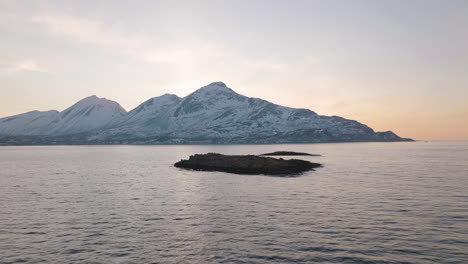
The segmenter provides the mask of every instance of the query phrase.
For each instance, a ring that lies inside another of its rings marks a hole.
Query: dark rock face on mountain
[[[182,160],[174,164],[175,167],[194,170],[205,171],[216,171],[240,174],[253,174],[276,175],[292,175],[308,171],[321,166],[320,164],[302,160],[293,159],[289,160],[272,158],[268,157],[263,157],[251,155],[225,155],[214,153],[210,153],[206,154],[197,154],[192,156],[187,160]]]
[[[84,99],[63,112],[54,111],[42,112],[37,111],[0,119],[0,144],[8,145],[17,144],[25,145],[34,144],[260,144],[293,143],[344,142],[386,141],[413,141],[409,139],[401,138],[392,132],[375,132],[367,126],[356,121],[334,116],[321,116],[310,110],[285,107],[257,98],[251,98],[238,94],[221,82],[215,82],[199,89],[184,98],[169,94],[150,99],[128,113],[115,102],[93,96]]]

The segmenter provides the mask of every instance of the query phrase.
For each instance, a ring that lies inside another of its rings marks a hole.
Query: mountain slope
[[[261,99],[248,97],[238,94],[221,82],[215,82],[201,88],[183,98],[179,98],[172,95],[171,100],[163,100],[159,97],[151,103],[152,111],[146,111],[137,118],[128,118],[111,128],[93,136],[88,139],[95,142],[119,142],[143,144],[190,144],[194,143],[205,144],[221,144],[268,143],[297,143],[330,142],[375,141],[399,141],[403,140],[391,132],[376,133],[370,128],[356,121],[350,120],[335,116],[321,116],[310,110],[304,109],[296,109],[277,105]],[[139,112],[149,108],[147,101],[128,114],[136,116],[133,112]],[[131,120],[138,119],[138,123]]]
[[[308,109],[298,109],[280,106],[258,98],[251,98],[238,94],[221,82],[215,82],[201,88],[183,98],[168,94],[152,98],[127,113],[117,103],[95,97],[88,97],[61,113],[50,113],[48,118],[41,115],[41,119],[54,124],[47,134],[26,134],[30,135],[45,135],[41,137],[26,137],[20,138],[8,137],[9,142],[17,140],[23,143],[31,141],[47,144],[52,141],[56,144],[240,144],[265,143],[300,143],[378,141],[408,141],[391,132],[375,132],[367,126],[356,121],[334,116],[321,116]],[[3,127],[0,119],[0,135],[4,131],[14,131]],[[44,131],[44,125],[30,131]]]
[[[45,135],[50,133],[50,127],[60,121],[60,115],[58,111],[54,110],[48,111],[33,111],[9,117],[1,118],[0,121],[0,134],[9,135]]]
[[[0,118],[0,134],[9,135],[59,135],[81,133],[105,127],[126,114],[126,111],[116,102],[103,98],[99,98],[95,96],[91,96],[81,100],[72,106],[61,112],[54,110],[42,112],[38,111],[34,111],[10,117]]]
[[[105,127],[126,115],[126,111],[116,102],[103,98],[99,98],[94,95],[83,99],[60,113],[60,122],[52,130],[52,134],[69,134],[85,132]]]
[[[152,98],[143,103],[123,117],[117,120],[113,124],[113,130],[117,127],[120,133],[130,134],[134,136],[145,136],[145,133],[151,133],[151,131],[160,131],[171,126],[170,122],[170,118],[167,117],[167,114],[171,108],[177,104],[182,99],[175,95],[169,94],[165,94],[161,96]]]

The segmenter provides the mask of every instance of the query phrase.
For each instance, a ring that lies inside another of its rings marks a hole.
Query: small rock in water
[[[216,153],[209,153],[207,154],[199,154],[193,155],[187,160],[182,160],[174,164],[175,167],[194,170],[205,171],[217,171],[240,174],[247,174],[284,175],[284,176],[296,174],[314,169],[321,166],[321,164],[309,162],[309,161],[294,159],[287,160],[268,157],[263,157],[252,155],[224,155]]]

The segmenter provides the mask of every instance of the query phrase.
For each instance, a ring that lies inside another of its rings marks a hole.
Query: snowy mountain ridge
[[[375,132],[369,127],[358,122],[335,116],[321,116],[308,109],[297,109],[277,105],[261,99],[248,97],[238,94],[221,82],[214,82],[197,90],[182,98],[172,94],[167,94],[149,99],[128,113],[116,102],[94,96],[85,98],[64,111],[32,112],[0,119],[0,144],[218,144],[291,143],[340,142],[373,141],[410,141],[410,139],[401,138],[392,132]]]
[[[80,133],[102,128],[124,116],[126,112],[119,104],[113,101],[93,95],[85,98],[79,101],[70,107],[61,112],[54,110],[40,112],[39,110],[0,119],[0,134],[11,135],[59,135]]]

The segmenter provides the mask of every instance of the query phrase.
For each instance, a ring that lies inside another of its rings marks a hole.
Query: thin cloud
[[[78,40],[82,42],[106,46],[120,47],[125,46],[136,46],[135,44],[141,40],[131,38],[132,37],[111,29],[96,21],[80,17],[54,13],[55,14],[45,13],[32,17],[32,21],[46,26],[53,33],[70,37]]]
[[[0,74],[12,74],[22,72],[29,72],[46,73],[50,73],[50,70],[43,66],[35,62],[30,60],[25,60],[27,61],[22,61],[14,63],[8,64],[1,64],[0,67]]]
[[[116,53],[129,55],[131,57],[151,63],[156,62],[173,62],[175,51],[156,47],[154,41],[146,36],[123,32],[108,26],[100,22],[86,18],[57,13],[44,13],[32,17],[32,21],[36,23],[45,26],[51,33],[71,38],[79,42],[96,46],[104,50]],[[154,56],[156,53],[160,58],[155,60]]]
[[[199,39],[192,39],[183,43],[170,43],[164,39],[160,39],[145,35],[126,32],[91,19],[60,13],[43,13],[32,17],[33,22],[44,26],[52,33],[74,39],[79,42],[97,46],[103,50],[114,53],[123,54],[146,63],[161,65],[172,65],[179,71],[202,74],[208,70],[219,72],[231,71],[236,67],[240,69],[244,72],[253,72],[259,70],[276,71],[283,70],[291,65],[274,60],[273,58],[261,58],[255,59],[245,58],[240,54],[234,50],[227,49],[222,45],[211,40]],[[184,74],[180,72],[177,74]]]
[[[23,61],[25,62],[21,62],[15,65],[15,71],[25,71],[40,72],[45,73],[49,72],[49,70],[39,65],[32,61]]]

